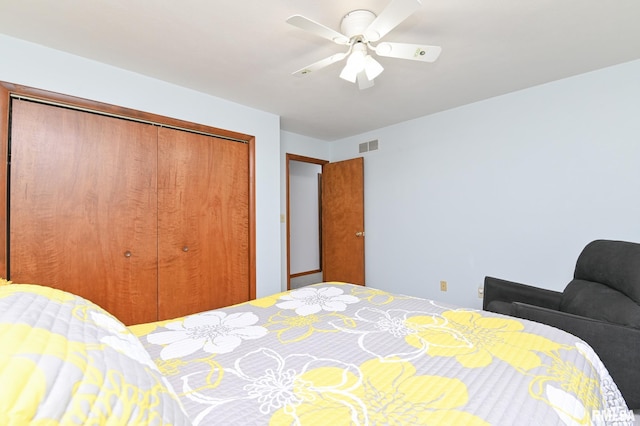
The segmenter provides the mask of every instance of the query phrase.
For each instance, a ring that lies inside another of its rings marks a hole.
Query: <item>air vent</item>
[[[378,139],[367,142],[361,143],[359,145],[359,153],[365,153],[371,151],[378,150]]]

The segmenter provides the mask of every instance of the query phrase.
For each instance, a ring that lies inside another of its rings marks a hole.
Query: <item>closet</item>
[[[157,124],[16,97],[9,100],[7,194],[7,274],[13,282],[41,284],[63,289],[85,297],[111,312],[126,324],[131,324],[166,319],[246,301],[255,296],[255,256],[253,204],[252,142]]]

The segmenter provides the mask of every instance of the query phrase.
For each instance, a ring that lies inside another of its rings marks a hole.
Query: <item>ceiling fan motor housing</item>
[[[344,16],[341,22],[341,32],[348,37],[351,38],[355,36],[362,36],[371,23],[375,20],[376,16],[372,11],[361,9],[363,10],[355,10],[350,12]]]

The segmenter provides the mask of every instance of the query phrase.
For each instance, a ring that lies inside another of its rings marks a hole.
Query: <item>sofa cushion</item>
[[[560,306],[561,311],[604,321],[632,327],[640,329],[640,306],[624,294],[605,285],[595,282],[580,280],[572,280],[564,291]]]
[[[486,310],[492,312],[498,313],[506,315],[511,315],[512,303],[498,300],[493,300],[487,305]]]
[[[577,261],[574,275],[574,279],[604,284],[623,293],[640,305],[640,244],[622,241],[602,240],[595,240],[584,248]]]

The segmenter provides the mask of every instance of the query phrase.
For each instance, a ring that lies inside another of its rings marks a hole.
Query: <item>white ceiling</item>
[[[291,72],[345,49],[340,46],[291,26],[284,21],[293,14],[300,14],[339,31],[341,17],[353,9],[367,9],[380,13],[390,0],[97,0],[0,0],[0,33],[26,40],[160,79],[281,116],[281,129],[325,140],[334,140],[540,84],[640,58],[640,0],[423,0],[421,9],[384,37],[383,41],[439,45],[444,50],[434,64],[378,57],[385,70],[375,81],[375,87],[363,91],[338,77],[342,64],[337,64],[303,77],[293,77]]]

